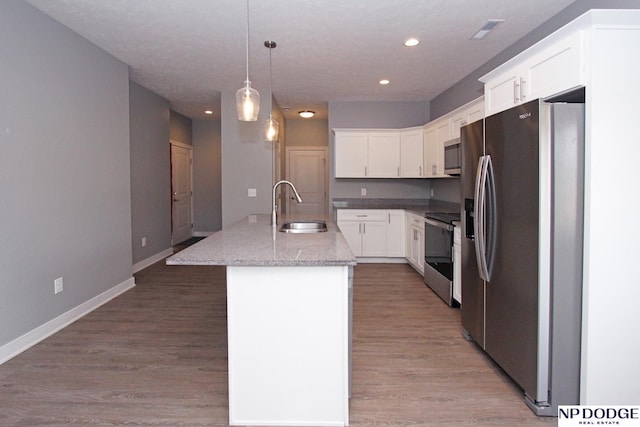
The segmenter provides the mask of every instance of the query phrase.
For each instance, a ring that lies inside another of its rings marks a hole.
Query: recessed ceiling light
[[[412,47],[417,46],[420,42],[418,39],[414,38],[408,38],[404,43],[405,46],[408,47]]]
[[[387,85],[391,82],[387,79],[383,79],[379,81],[379,84],[382,85]]]
[[[315,112],[314,111],[306,110],[305,111],[301,111],[297,114],[301,117],[304,118],[310,118],[314,116],[315,114]]]
[[[487,34],[493,30],[499,25],[505,21],[505,19],[489,19],[482,28],[479,29],[475,34],[471,36],[471,39],[475,39],[478,40],[484,38]]]
[[[211,110],[205,110],[204,113],[208,115],[212,115],[213,113],[213,111]]]

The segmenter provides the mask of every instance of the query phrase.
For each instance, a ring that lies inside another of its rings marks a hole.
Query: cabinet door
[[[438,167],[437,160],[438,162],[438,155],[437,151],[438,147],[437,132],[435,126],[425,129],[424,134],[424,177],[432,177],[437,175]]]
[[[387,233],[387,257],[405,257],[405,219],[404,210],[388,210]]]
[[[362,256],[362,241],[361,232],[362,226],[360,222],[352,221],[338,221],[337,224],[347,243],[355,256]]]
[[[365,132],[336,132],[335,137],[335,178],[365,177],[367,169],[367,148],[368,134]]]
[[[467,111],[467,124],[469,124],[484,118],[485,114],[484,100],[481,101],[470,107]]]
[[[439,177],[445,177],[444,170],[444,142],[451,139],[451,130],[449,120],[445,120],[445,121],[436,125],[436,130],[437,140],[435,150],[435,162],[436,166],[434,176]]]
[[[510,108],[518,102],[519,98],[519,81],[521,74],[521,69],[517,68],[509,71],[493,79],[485,84],[485,105],[487,114],[492,114]]]
[[[369,132],[368,138],[367,176],[378,178],[395,178],[400,176],[400,131],[396,132]]]
[[[406,211],[405,216],[405,256],[410,263],[412,263],[411,256],[411,248],[413,237],[413,233],[411,219],[414,216]]]
[[[465,125],[474,122],[483,118],[484,116],[484,100],[473,104],[468,106],[463,110],[455,114],[452,118],[452,138],[460,138],[460,128]]]
[[[383,257],[387,257],[387,225],[386,221],[368,221],[362,223],[362,256]]]
[[[455,114],[451,119],[452,128],[451,131],[451,137],[456,138],[460,137],[460,128],[468,123],[467,111],[466,109]]]
[[[401,177],[414,178],[418,178],[423,176],[423,133],[422,129],[403,132],[400,134],[400,173]]]
[[[582,56],[581,31],[563,39],[526,61],[524,70],[525,74],[520,87],[522,94],[520,101],[525,102],[538,98],[545,97],[579,86],[583,83],[582,68],[583,61]]]

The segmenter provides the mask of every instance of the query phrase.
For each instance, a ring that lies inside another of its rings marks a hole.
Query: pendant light
[[[245,86],[236,92],[236,98],[238,119],[241,121],[257,121],[260,104],[260,96],[257,90],[251,87],[251,83],[249,79],[249,0],[247,0],[247,27],[246,50],[246,75]]]
[[[269,48],[269,77],[270,81],[269,88],[270,91],[269,96],[269,114],[268,118],[265,122],[264,130],[265,140],[267,142],[273,142],[278,140],[279,127],[279,123],[273,118],[272,113],[272,101],[273,97],[272,90],[272,49],[276,47],[277,45],[275,41],[268,40],[264,42],[265,47]]]

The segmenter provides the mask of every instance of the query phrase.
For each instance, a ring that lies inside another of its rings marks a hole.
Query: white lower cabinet
[[[404,257],[404,211],[400,210],[367,209],[363,210],[341,209],[337,211],[337,224],[340,230],[354,254],[359,257]]]
[[[405,214],[404,210],[387,210],[387,257],[405,257]]]
[[[406,241],[406,257],[410,265],[421,274],[424,275],[424,218],[418,215],[408,212],[406,214],[406,233],[405,237]]]

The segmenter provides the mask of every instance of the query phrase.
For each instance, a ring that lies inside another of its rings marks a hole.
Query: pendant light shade
[[[268,119],[265,121],[264,132],[266,142],[273,142],[278,140],[279,130],[279,125],[278,121],[273,118],[271,114],[270,114]]]
[[[236,92],[236,98],[238,119],[241,121],[257,121],[260,105],[260,96],[257,90],[252,88],[249,78],[249,0],[246,1],[247,5],[246,58],[246,78],[244,87],[240,89]]]
[[[279,134],[279,123],[272,116],[272,101],[273,97],[272,88],[272,57],[271,55],[272,51],[277,45],[275,41],[268,40],[264,42],[265,47],[269,48],[269,77],[270,83],[269,88],[270,92],[269,94],[270,98],[269,109],[269,116],[265,122],[264,129],[264,138],[266,142],[273,142],[278,140]]]
[[[260,96],[257,90],[251,87],[251,82],[247,80],[244,87],[240,89],[236,92],[236,98],[238,119],[242,121],[257,121],[260,103]]]

